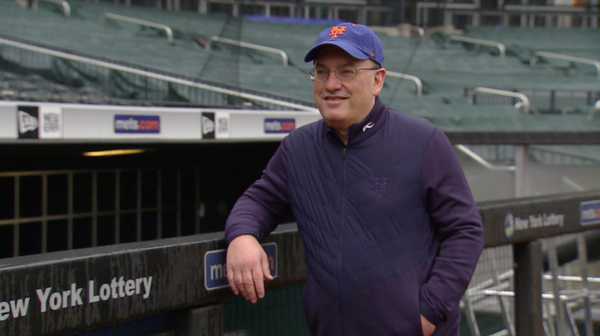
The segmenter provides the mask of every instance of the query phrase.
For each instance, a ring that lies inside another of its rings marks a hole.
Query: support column
[[[476,27],[480,25],[481,19],[481,13],[479,12],[474,12],[472,16],[472,26],[474,26]]]
[[[515,148],[515,183],[514,187],[515,197],[524,197],[529,195],[528,184],[528,178],[527,174],[529,162],[527,151],[528,146],[522,145],[516,145]]]
[[[543,261],[541,244],[540,240],[531,242],[519,243],[513,245],[514,270],[515,308],[515,331],[517,336],[543,336],[542,303],[542,285]]]
[[[360,24],[367,25],[367,21],[366,6],[361,6],[358,10],[358,23]]]
[[[208,10],[208,0],[199,0],[198,12],[201,14],[207,14]]]
[[[523,27],[521,28],[527,27],[527,14],[521,14],[520,19],[520,27]],[[521,5],[526,5],[528,4],[528,0],[521,0]]]
[[[236,1],[235,0],[233,4],[232,15],[234,17],[239,17],[239,3]]]
[[[536,24],[536,14],[531,14],[529,18],[529,26],[530,28],[534,28]]]
[[[520,27],[525,28],[523,27],[527,27],[527,14],[521,14],[520,19]]]
[[[444,26],[448,26],[453,24],[453,19],[452,21],[453,16],[453,12],[449,10],[445,10],[444,13]]]

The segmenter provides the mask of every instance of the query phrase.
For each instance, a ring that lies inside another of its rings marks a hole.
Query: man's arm
[[[441,131],[436,130],[430,139],[424,155],[422,170],[422,196],[426,203],[432,224],[440,241],[439,252],[435,259],[428,281],[422,286],[420,295],[421,313],[426,319],[435,325],[445,320],[449,312],[457,307],[470,281],[481,252],[483,248],[483,227],[479,214],[460,164],[448,139]]]
[[[254,183],[238,200],[234,206],[226,222],[225,238],[228,245],[227,254],[227,278],[232,291],[237,295],[241,293],[245,298],[253,303],[259,298],[264,297],[264,288],[263,279],[272,280],[268,265],[266,254],[258,241],[274,230],[285,214],[288,202],[287,193],[287,174],[286,169],[285,138],[265,169],[261,178]]]

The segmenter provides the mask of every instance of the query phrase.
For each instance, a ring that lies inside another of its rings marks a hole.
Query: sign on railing
[[[204,255],[204,287],[209,291],[221,288],[224,288],[229,286],[227,278],[226,257],[226,249],[210,251]],[[277,243],[269,243],[267,244],[263,244],[262,246],[266,253],[269,266],[270,272],[273,277],[277,276]]]

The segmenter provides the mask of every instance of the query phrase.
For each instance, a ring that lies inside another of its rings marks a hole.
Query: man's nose
[[[331,92],[339,90],[341,87],[341,83],[334,70],[330,71],[329,75],[325,82],[325,86],[326,90]]]

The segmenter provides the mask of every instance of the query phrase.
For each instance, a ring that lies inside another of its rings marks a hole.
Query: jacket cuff
[[[420,308],[420,313],[430,322],[436,326],[447,319],[445,315],[436,313],[435,309],[428,304],[426,299],[424,298],[422,294],[420,296],[420,300],[419,304]]]
[[[258,241],[258,238],[256,232],[253,232],[241,230],[226,235],[225,239],[226,243],[226,246],[230,246],[228,245],[236,238],[242,235],[251,235],[255,237]]]

